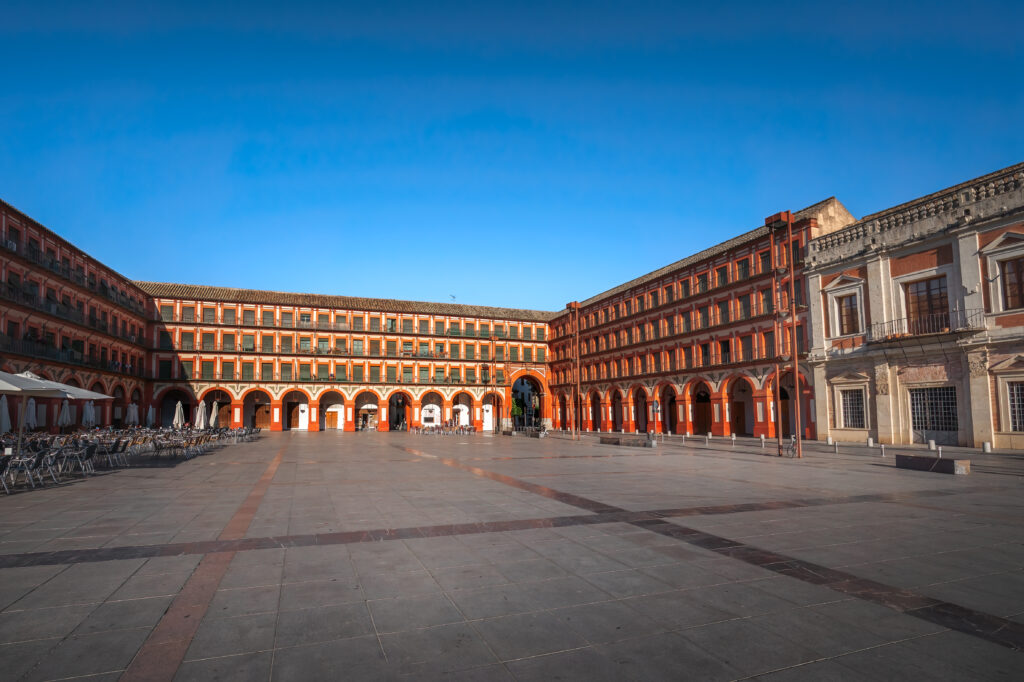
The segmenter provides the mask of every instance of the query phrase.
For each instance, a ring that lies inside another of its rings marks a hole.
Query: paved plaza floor
[[[889,459],[811,451],[801,460],[673,442],[653,450],[599,445],[596,439],[422,436],[390,433],[274,433],[172,466],[137,467],[0,499],[0,678],[7,680],[427,680],[917,680],[1024,679],[1024,476],[980,471],[964,477],[894,469]]]

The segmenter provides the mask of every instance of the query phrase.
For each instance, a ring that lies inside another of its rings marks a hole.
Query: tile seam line
[[[1004,618],[927,596],[908,589],[901,589],[807,561],[680,525],[662,519],[627,521],[630,525],[676,539],[690,545],[700,547],[724,556],[811,584],[821,585],[839,593],[889,608],[895,611],[1005,647],[1018,652],[1024,650],[1024,626]],[[426,455],[445,465],[514,487],[572,504],[568,499],[582,500],[588,505],[601,505],[602,503],[530,483],[508,476],[465,465],[450,458],[443,458],[407,448],[401,448],[414,454]],[[979,621],[1000,626],[990,632],[984,632],[976,625]],[[919,606],[903,608],[898,605],[899,599],[912,603],[916,600],[922,602]],[[759,553],[763,557],[769,556],[779,561],[756,561],[752,553]],[[850,496],[851,500],[873,498],[873,495]],[[790,573],[782,572],[799,567],[803,570]],[[544,488],[545,493],[536,493],[533,488]],[[833,579],[827,582],[820,580],[831,574]],[[805,573],[815,575],[819,580],[811,580]],[[995,636],[1005,630],[1006,637]],[[880,594],[871,594],[873,588]],[[705,543],[699,545],[698,538]]]
[[[230,551],[205,554],[196,569],[185,583],[119,677],[127,682],[162,680],[171,681],[176,676],[189,647],[236,552]],[[225,526],[218,539],[231,540],[243,538],[251,523],[283,459],[286,448],[281,446],[245,499]]]

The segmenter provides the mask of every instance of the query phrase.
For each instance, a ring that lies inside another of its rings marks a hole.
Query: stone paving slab
[[[763,456],[755,447],[719,450],[674,442],[654,450],[637,451],[559,439],[326,433],[275,433],[170,467],[128,469],[0,499],[0,649],[7,679],[348,679],[615,680],[741,679],[806,680],[1019,678],[1024,668],[1024,479],[997,464],[956,479],[897,469],[861,452],[843,456],[809,450],[804,460]],[[198,626],[182,629],[174,619],[192,613]],[[170,648],[165,637],[187,638]],[[200,570],[204,556],[218,562]]]

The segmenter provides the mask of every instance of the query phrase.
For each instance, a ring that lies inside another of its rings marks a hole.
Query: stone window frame
[[[1004,309],[1003,280],[1002,269],[1000,265],[1000,261],[1016,257],[1024,257],[1024,233],[1014,232],[1007,232],[983,248],[980,252],[986,263],[989,292],[990,310],[991,314],[998,314],[1006,312],[1024,310],[1024,308]]]
[[[946,280],[947,302],[947,313],[952,316],[962,303],[962,297],[957,294],[959,281],[956,276],[955,265],[951,263],[924,269],[896,277],[891,277],[892,286],[890,294],[891,298],[893,315],[889,321],[909,318],[906,297],[906,286],[919,281],[945,276]]]
[[[823,288],[827,299],[828,327],[829,335],[825,338],[832,339],[847,338],[866,334],[865,299],[865,279],[846,276],[841,276]],[[859,331],[854,333],[844,335],[839,333],[840,329],[838,299],[851,294],[856,296],[858,308],[858,315]]]
[[[1009,384],[1013,383],[1024,382],[1024,369],[1019,362],[1010,371],[996,372],[996,390],[1000,427],[997,433],[1014,434],[1024,433],[1024,431],[1013,431],[1009,409],[1010,405]]]
[[[872,416],[869,381],[867,377],[858,376],[854,377],[837,377],[829,381],[832,394],[833,414],[833,429],[843,431],[868,433],[874,426]],[[847,427],[842,422],[843,407],[842,402],[842,394],[843,390],[861,390],[863,395],[864,417],[864,427]]]

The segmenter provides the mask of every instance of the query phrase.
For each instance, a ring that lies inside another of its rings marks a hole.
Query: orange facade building
[[[200,401],[217,408],[217,424],[316,431],[395,430],[454,423],[490,432],[524,425],[612,432],[771,437],[793,434],[898,443],[924,441],[1020,448],[1024,440],[1024,246],[1024,164],[1020,164],[857,220],[834,198],[765,220],[764,225],[556,312],[129,281],[13,207],[0,201],[0,370],[33,373],[115,396],[99,413],[101,424],[121,424],[131,402],[157,424],[168,425],[179,401],[191,416]],[[36,405],[38,423],[53,429],[58,405],[45,400]]]

